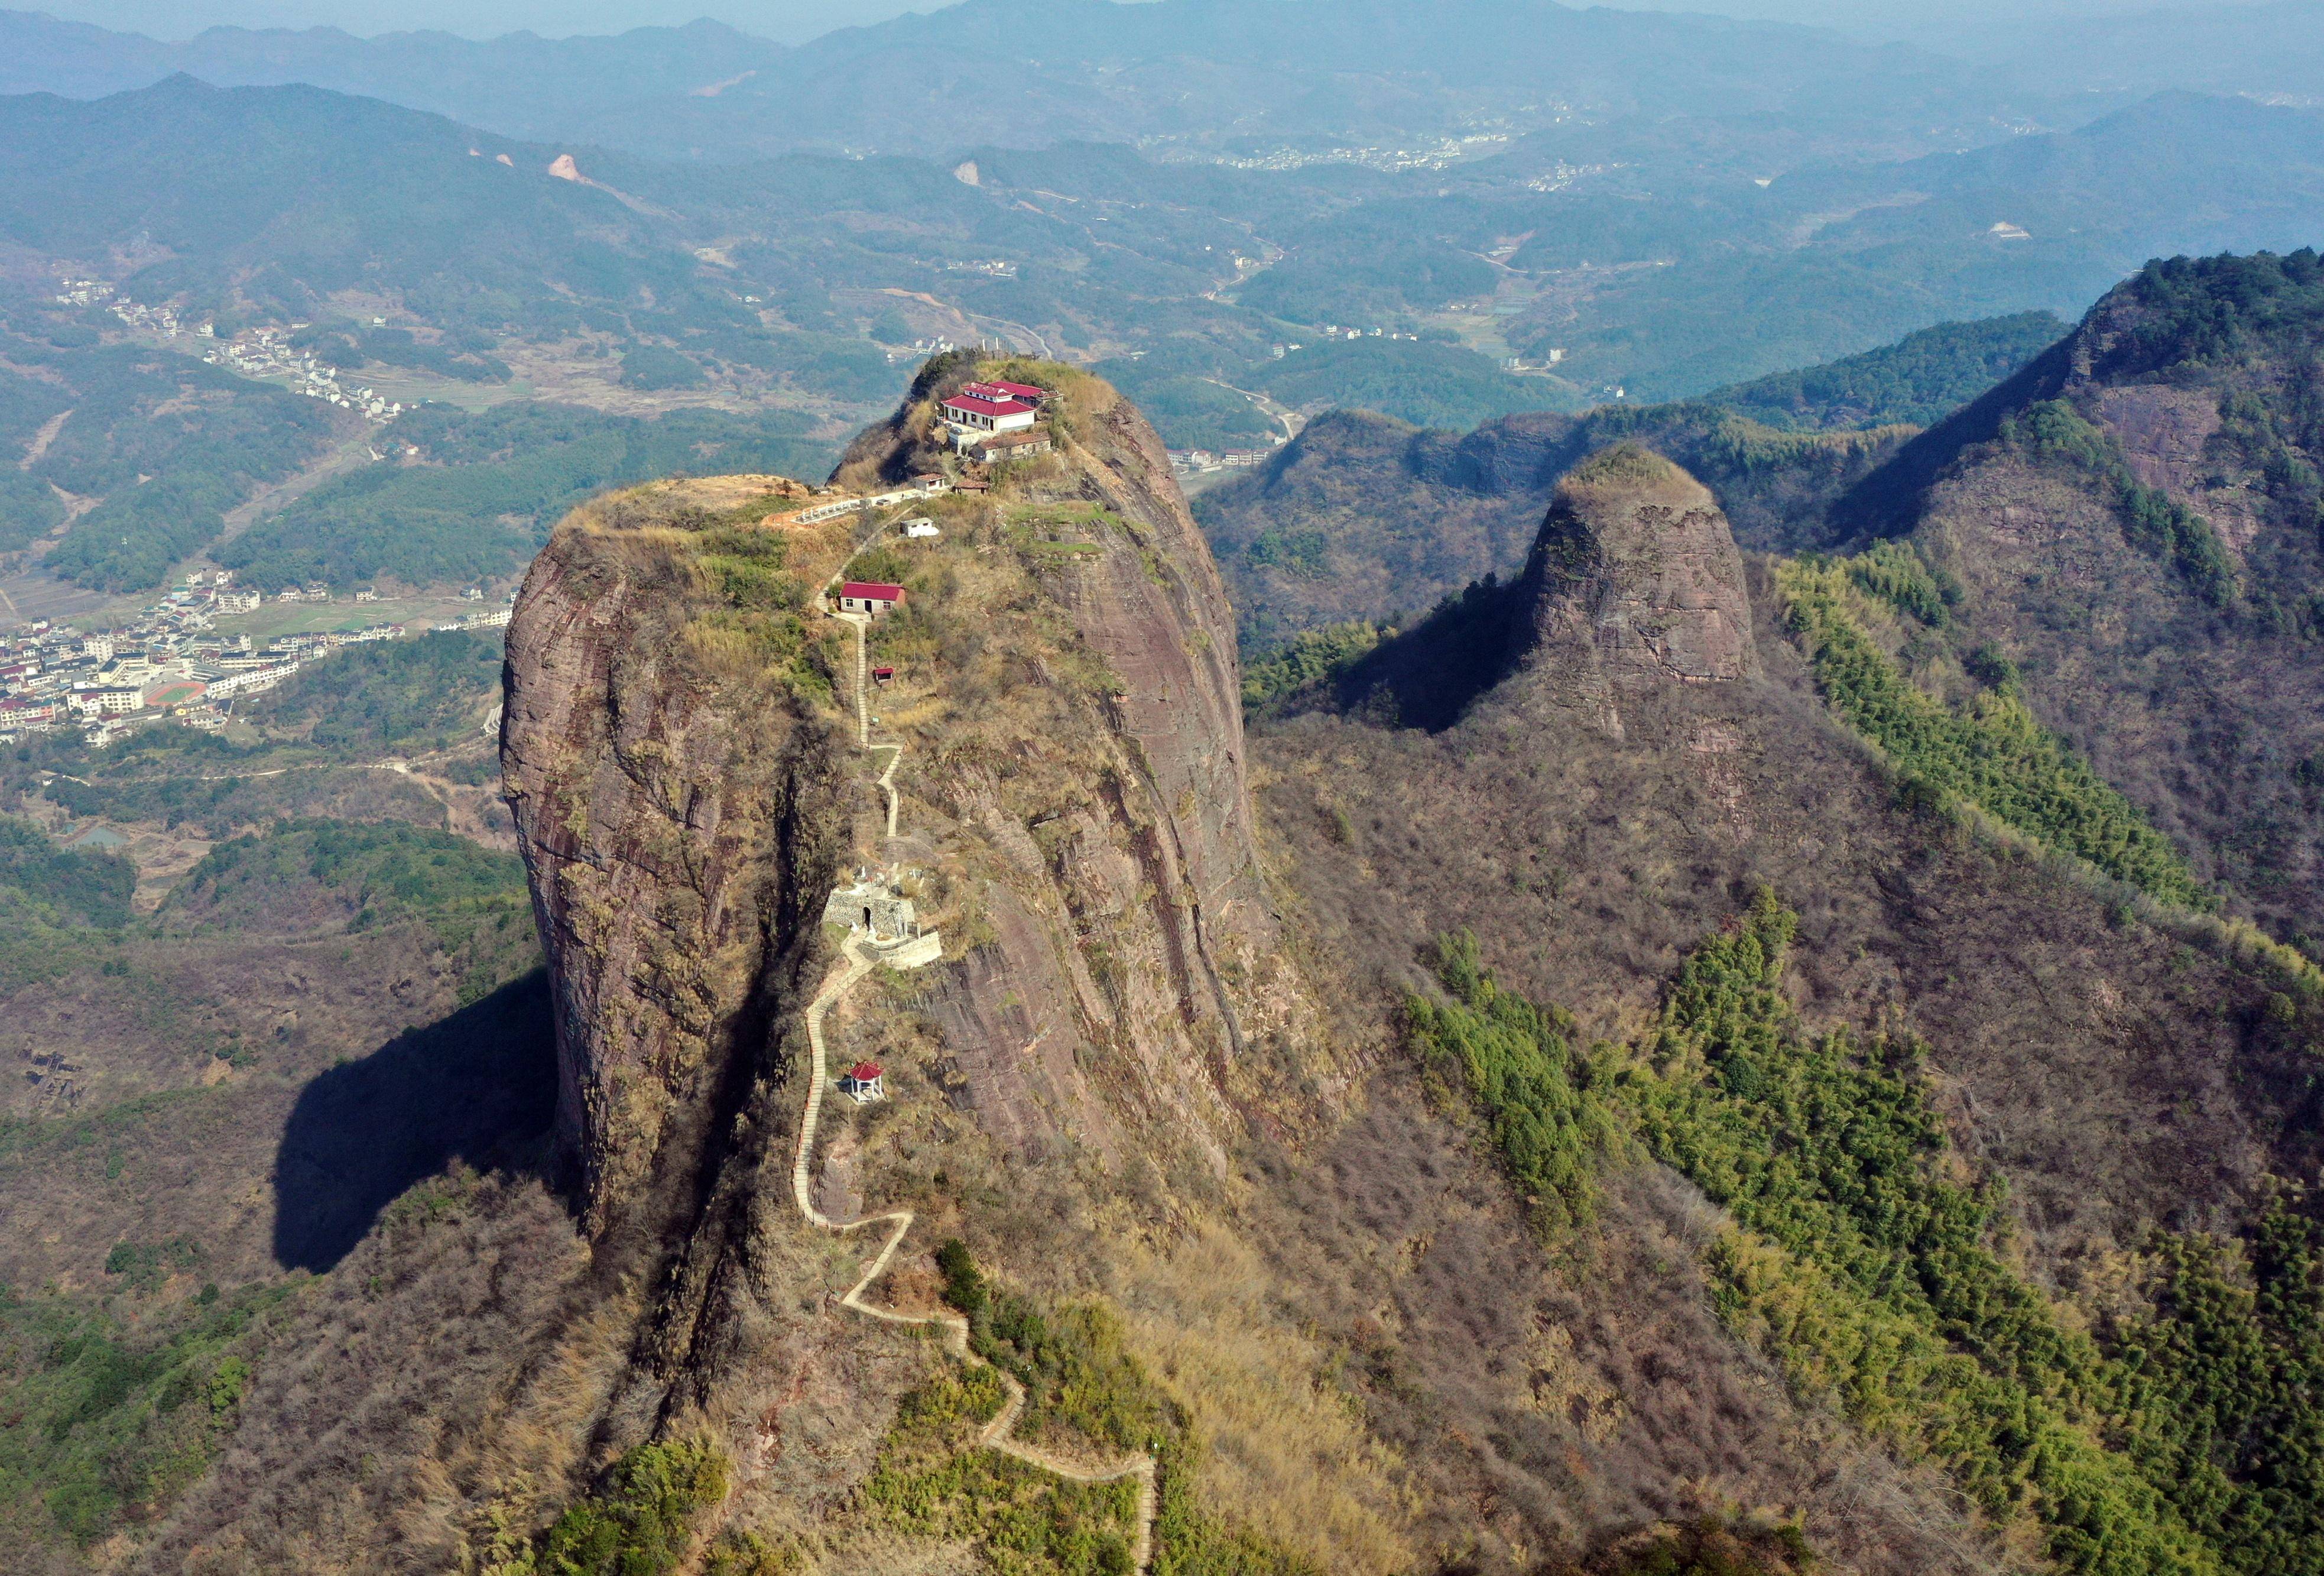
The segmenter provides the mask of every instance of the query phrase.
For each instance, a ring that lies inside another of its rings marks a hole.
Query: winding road
[[[811,1054],[810,1075],[792,1172],[794,1198],[801,1216],[817,1230],[846,1234],[881,1225],[890,1228],[886,1239],[862,1275],[840,1299],[842,1306],[886,1323],[937,1327],[948,1350],[972,1366],[991,1367],[1007,1396],[999,1413],[980,1430],[974,1443],[1074,1482],[1100,1483],[1134,1478],[1138,1480],[1137,1529],[1131,1553],[1135,1571],[1148,1576],[1153,1556],[1153,1529],[1157,1511],[1157,1466],[1151,1453],[1135,1453],[1109,1467],[1089,1468],[1010,1437],[1026,1403],[1026,1391],[1012,1375],[978,1357],[969,1343],[969,1322],[956,1312],[908,1313],[878,1306],[865,1294],[886,1272],[915,1223],[915,1212],[900,1209],[843,1222],[825,1215],[813,1202],[812,1157],[825,1095],[832,1084],[824,1026],[825,1015],[882,960],[862,937],[851,935],[843,950],[844,964],[825,981],[805,1011]],[[892,779],[904,751],[900,742],[870,743],[865,639],[869,620],[858,615],[840,615],[855,627],[857,653],[855,701],[860,744],[868,751],[892,751],[888,765],[874,781],[886,797],[888,836],[897,836],[898,795]]]

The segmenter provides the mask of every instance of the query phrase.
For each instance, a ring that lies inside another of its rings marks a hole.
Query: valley
[[[1297,0],[966,3],[794,41],[707,22],[600,36],[215,28],[176,41],[0,11],[0,1566],[68,1576],[2324,1576],[2324,318],[2317,5],[1815,26],[1517,0],[1357,0],[1323,29]]]
[[[2190,1357],[2134,1371],[2125,1353],[2178,1350],[2188,1276],[2227,1274],[2255,1230],[2299,1237],[2315,1136],[2303,1067],[2324,1026],[2317,963],[2265,935],[2071,754],[2053,755],[2052,800],[1999,796],[1889,733],[1829,664],[1844,618],[1907,685],[1931,682],[1897,622],[1978,616],[1908,537],[1842,558],[1745,555],[1712,492],[1628,436],[1567,465],[1523,562],[1240,714],[1230,604],[1152,429],[1109,386],[1055,363],[939,360],[907,404],[848,447],[827,500],[772,476],[662,481],[583,505],[533,567],[510,630],[505,774],[549,963],[546,983],[465,963],[478,1012],[553,1026],[555,1076],[415,1142],[463,1161],[363,1229],[363,1188],[423,1171],[350,1174],[273,1225],[274,1251],[315,1278],[276,1280],[213,1225],[161,1236],[126,1305],[168,1305],[174,1253],[244,1287],[231,1434],[257,1447],[196,1483],[143,1545],[165,1562],[229,1546],[264,1566],[249,1506],[310,1549],[343,1452],[441,1451],[384,1426],[410,1407],[460,1422],[421,1521],[359,1487],[350,1548],[413,1545],[505,1569],[675,1525],[701,1569],[877,1568],[918,1539],[959,1540],[1036,1570],[1394,1570],[1452,1544],[1504,1564],[1583,1525],[1609,1562],[1710,1539],[1742,1569],[2004,1570],[2014,1543],[2077,1570],[2079,1526],[2132,1570],[2251,1569],[2236,1517],[2273,1517],[2207,1439],[2141,1407],[2228,1381]],[[320,791],[255,765],[223,771],[207,853],[154,910],[158,946],[196,892],[217,949],[353,824],[309,820],[230,842],[235,794]],[[102,1056],[55,1071],[75,1108],[142,1114],[106,1166],[141,1175],[242,1083],[247,1031],[219,1012],[219,1079]],[[971,376],[1038,388],[1056,448],[973,488],[834,508],[954,465],[936,407]],[[451,1315],[482,1340],[473,1377],[420,1403],[424,1351],[378,1336]],[[1949,1246],[1904,1294],[1876,1255],[1934,1249],[1861,1211],[1866,1185],[1913,1200]],[[1834,531],[1918,459],[1892,441],[1865,471],[1822,477]],[[1766,1079],[1890,1147],[1824,1156]],[[474,1253],[540,1267],[514,1302],[462,1268]],[[1735,1157],[1799,1146],[1815,1167],[1757,1182]],[[2248,1327],[2296,1364],[2305,1303]],[[791,1463],[798,1440],[856,1482],[834,1498]],[[2027,1407],[2048,1444],[2028,1456],[1985,1417]],[[2305,1428],[2297,1391],[2276,1389],[2250,1426]],[[460,1044],[433,1028],[393,1046],[416,1070]],[[1997,1342],[2051,1342],[2063,1392]],[[2089,1520],[2061,1520],[2059,1473],[2092,1486]],[[1251,1406],[1289,1368],[1323,1390]],[[330,1420],[300,1409],[316,1383],[351,1403]],[[78,773],[123,803],[152,787]]]

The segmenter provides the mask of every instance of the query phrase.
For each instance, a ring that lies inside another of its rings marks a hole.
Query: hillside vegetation
[[[276,689],[262,694],[247,710],[266,728],[301,732],[319,749],[359,758],[391,752],[411,755],[481,743],[482,723],[499,694],[503,650],[495,631],[437,631],[413,638],[346,647],[303,668]]]
[[[0,553],[22,547],[64,519],[53,487],[94,502],[47,555],[45,566],[74,583],[106,591],[138,591],[157,585],[179,560],[214,539],[225,528],[225,514],[243,502],[254,487],[294,475],[344,430],[342,422],[325,404],[218,372],[187,355],[126,346],[67,348],[5,330],[14,319],[0,319],[0,355],[40,377],[0,371],[0,444],[32,460],[13,483],[0,484]],[[28,447],[38,430],[58,416],[64,419],[36,459]]]
[[[1883,749],[1902,778],[1901,794],[1941,807],[1947,796],[1959,796],[2044,844],[2060,848],[2161,900],[2188,907],[2214,908],[2218,899],[2199,886],[2180,853],[2061,741],[2037,723],[2006,677],[1957,708],[1918,689],[1867,631],[1855,582],[1860,575],[1918,618],[1943,609],[1925,575],[1864,573],[1885,566],[1874,559],[1823,567],[1794,562],[1780,569],[1777,581],[1791,629],[1800,638],[1824,697],[1850,725]]]
[[[816,474],[828,467],[831,450],[806,438],[806,421],[779,413],[748,418],[713,411],[675,412],[652,419],[619,417],[568,407],[515,402],[474,415],[446,406],[425,406],[397,419],[383,440],[391,452],[405,446],[419,452],[401,463],[374,465],[327,483],[237,537],[217,555],[243,579],[267,590],[316,580],[344,587],[383,579],[422,586],[495,578],[521,567],[561,513],[598,490],[658,476],[698,470]]]
[[[1972,322],[1940,324],[1905,336],[1892,345],[1812,367],[1775,373],[1703,394],[1704,401],[1729,407],[1773,427],[1813,429],[1875,427],[1892,424],[1930,425],[2008,377],[2065,334],[2068,326],[2050,312],[2035,311]]]
[[[13,816],[0,816],[0,983],[13,990],[71,971],[102,938],[98,933],[115,930],[126,923],[136,872],[127,861],[107,853],[62,851],[41,829]]]
[[[1996,390],[1908,445],[1839,506],[1842,517],[1904,539],[1956,588],[1947,625],[1914,638],[1926,672],[2005,671],[2031,717],[2066,740],[2181,850],[2199,880],[2317,957],[2324,953],[2324,842],[2311,761],[2324,760],[2324,604],[2317,601],[2324,547],[2317,530],[2324,435],[2315,396],[2315,355],[2324,342],[2324,263],[2306,252],[2154,263],[2096,305],[2072,336]]]
[[[1769,1352],[1796,1387],[1827,1398],[1873,1434],[1949,1470],[1994,1525],[2030,1519],[2058,1569],[2105,1572],[2308,1570],[2324,1559],[2324,1523],[2314,1511],[2316,1405],[2310,1374],[2324,1310],[2313,1276],[2324,1263],[2324,1228],[2296,1194],[2271,1203],[2244,1238],[2159,1232],[2145,1264],[2147,1311],[2109,1320],[2097,1337],[2016,1273],[2001,1189],[1955,1165],[1925,1069],[1928,1050],[1907,1037],[1805,1033],[1783,990],[1797,920],[1764,890],[1739,924],[1702,944],[1666,990],[1656,1026],[1626,1055],[1576,1060],[1559,1014],[1509,997],[1479,967],[1473,937],[1445,941],[1437,969],[1449,1000],[1411,998],[1406,1018],[1420,1054],[1460,1064],[1517,1188],[1540,1200],[1584,1197],[1615,1124],[1732,1212],[1732,1222],[1702,1249],[1716,1308],[1732,1331]],[[1536,1218],[1560,1230],[1579,1220],[1566,1203]],[[2230,1288],[2255,1275],[2257,1292]]]
[[[498,682],[499,642],[465,634],[349,650],[251,707],[269,731],[238,741],[163,725],[95,751],[71,735],[11,749],[0,770],[7,815],[0,815],[0,1045],[20,1068],[0,1115],[0,1516],[27,1571],[81,1569],[115,1538],[144,1543],[230,1447],[252,1390],[310,1349],[292,1330],[312,1307],[310,1276],[338,1261],[398,1195],[461,1157],[489,1168],[531,1141],[547,1116],[545,1001],[524,980],[540,956],[516,859],[447,829],[448,804],[408,777],[343,768],[346,755],[435,747],[447,732],[480,756],[474,722]],[[66,852],[56,834],[97,816],[132,839],[123,853]]]

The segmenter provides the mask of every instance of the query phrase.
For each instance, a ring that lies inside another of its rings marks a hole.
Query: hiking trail
[[[1102,1483],[1134,1477],[1138,1480],[1137,1528],[1131,1552],[1134,1570],[1141,1576],[1150,1572],[1157,1505],[1157,1466],[1151,1453],[1139,1452],[1110,1467],[1090,1469],[1010,1437],[1028,1399],[1022,1385],[1005,1369],[990,1363],[972,1350],[968,1319],[955,1312],[908,1313],[881,1307],[867,1300],[867,1292],[886,1272],[915,1222],[914,1211],[898,1210],[842,1222],[825,1216],[814,1203],[811,1162],[825,1098],[831,1083],[823,1024],[827,1012],[881,961],[878,949],[853,933],[843,947],[844,965],[825,981],[805,1011],[811,1055],[810,1075],[791,1176],[798,1211],[813,1227],[837,1234],[885,1225],[891,1228],[874,1258],[839,1302],[845,1308],[890,1324],[938,1327],[946,1348],[970,1366],[991,1368],[1007,1396],[999,1413],[977,1433],[974,1448],[989,1449],[1076,1483]],[[886,768],[873,779],[885,797],[887,836],[898,835],[898,794],[893,779],[904,751],[900,742],[871,742],[866,646],[869,619],[862,615],[836,614],[855,628],[855,705],[859,745],[868,751],[891,751]]]

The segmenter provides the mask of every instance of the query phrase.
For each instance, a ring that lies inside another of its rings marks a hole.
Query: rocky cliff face
[[[649,1173],[675,1120],[702,1120],[764,1027],[745,1020],[757,995],[793,995],[816,954],[815,918],[841,860],[845,825],[837,730],[770,675],[707,641],[701,619],[715,606],[670,518],[711,505],[770,512],[790,503],[790,486],[742,480],[651,489],[583,511],[561,527],[530,573],[509,626],[503,770],[551,969],[559,1053],[558,1128],[590,1218],[601,1224]]]
[[[1348,1100],[1348,1053],[1329,1039],[1252,813],[1227,604],[1150,429],[1107,387],[1060,366],[949,364],[852,451],[838,487],[952,460],[927,442],[935,397],[974,371],[1042,382],[1057,452],[990,477],[991,489],[808,522],[809,488],[775,477],[660,483],[591,502],[561,523],[530,574],[508,634],[503,764],[549,967],[558,1089],[556,1130],[577,1221],[530,1175],[438,1179],[308,1304],[281,1379],[242,1407],[254,1437],[172,1548],[261,1569],[530,1571],[565,1513],[663,1569],[669,1515],[691,1540],[678,1570],[948,1570],[1021,1556],[1028,1534],[1064,1553],[1029,1570],[1115,1568],[1139,1509],[1134,1480],[1082,1485],[1041,1462],[1116,1461],[1165,1437],[1157,1540],[1176,1567],[1406,1571],[1420,1562],[1385,1453],[1324,1377],[1334,1356],[1282,1303],[1280,1272],[1229,1219],[1259,1149],[1281,1164]],[[942,1306],[937,1244],[964,1240],[1012,1309],[1012,1334],[1094,1387],[1028,1400],[1017,1456],[982,1450],[964,1366],[923,1326]],[[613,1463],[649,1442],[714,1448],[718,1489],[696,1504],[690,1477],[632,1527]],[[825,917],[835,887],[863,883],[920,935],[867,968]],[[902,606],[857,635],[818,595],[839,575],[901,584]],[[816,1045],[829,1070],[881,1061],[889,1098],[859,1107],[829,1082],[811,1139],[805,1117]]]
[[[1760,670],[1739,555],[1722,512],[1708,490],[1671,462],[1643,448],[1624,445],[1592,456],[1561,482],[1515,594],[1513,642],[1535,701],[1620,736],[1620,692],[1670,681],[1707,684],[1757,677]]]
[[[1829,545],[1824,510],[1914,429],[1814,434],[1775,432],[1709,403],[1605,408],[1580,418],[1536,411],[1496,419],[1464,435],[1425,430],[1370,412],[1325,412],[1257,473],[1201,493],[1194,508],[1230,583],[1247,642],[1266,645],[1331,622],[1416,615],[1482,577],[1518,573],[1559,478],[1592,453],[1626,438],[1645,443],[1689,468],[1713,490],[1742,543],[1760,550]]]
[[[954,516],[983,560],[954,575],[950,605],[924,604],[942,629],[933,661],[903,676],[887,710],[908,746],[899,779],[926,810],[904,816],[930,827],[912,843],[961,872],[964,909],[993,934],[942,987],[960,1054],[1000,1069],[1011,1063],[1019,1029],[1062,1067],[1107,1049],[1110,1073],[1139,1086],[1127,1107],[1096,1099],[1015,1100],[1013,1073],[976,1092],[979,1109],[1011,1124],[1039,1110],[1061,1133],[1105,1133],[1139,1109],[1174,1113],[1176,1143],[1196,1134],[1213,1157],[1239,1054],[1254,1026],[1282,1024],[1286,1010],[1258,982],[1279,976],[1272,906],[1260,878],[1248,786],[1231,611],[1215,567],[1174,483],[1159,440],[1137,411],[1102,383],[1054,368],[1043,374],[1064,396],[1049,424],[1067,441],[1060,457],[1014,475],[1001,497]],[[847,456],[841,475],[890,475],[927,463],[922,411],[945,390],[938,380],[894,424],[868,432]]]
[[[752,1372],[793,1292],[769,1266],[770,1212],[787,1212],[807,1003],[837,961],[822,912],[834,884],[865,875],[899,895],[943,952],[906,992],[849,1001],[829,1025],[835,1053],[886,1061],[894,1083],[950,1096],[941,1143],[975,1143],[945,1167],[960,1183],[1034,1166],[1084,1202],[1051,1223],[1056,1263],[1092,1263],[1087,1201],[1127,1189],[1148,1202],[1215,1190],[1251,1124],[1281,1120],[1285,1068],[1324,1062],[1305,988],[1286,962],[1254,841],[1230,609],[1150,428],[1102,382],[1042,366],[1059,453],[1019,468],[991,492],[927,501],[940,534],[916,539],[853,517],[798,525],[798,489],[752,477],[661,484],[590,506],[562,525],[529,576],[510,630],[504,770],[551,966],[561,1080],[558,1125],[593,1232],[661,1261],[624,1407],[704,1406]],[[867,631],[868,663],[888,670],[868,752],[857,742],[855,631],[823,613],[817,593],[838,574],[902,582],[905,607]],[[866,1184],[933,1138],[841,1129],[810,1158],[814,1194],[843,1219]],[[925,467],[933,380],[894,421],[857,443],[842,477]],[[874,779],[892,759],[893,827]]]

